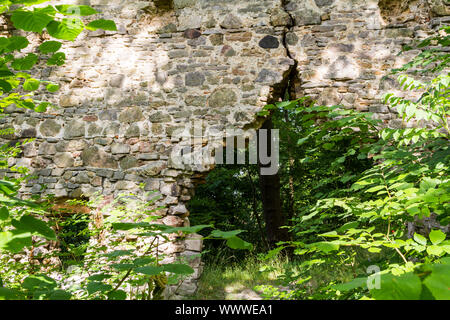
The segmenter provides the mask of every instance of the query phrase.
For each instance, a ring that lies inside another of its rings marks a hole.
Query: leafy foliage
[[[340,108],[306,107],[296,103],[288,105],[308,119],[312,111],[323,112],[328,121],[320,122],[315,119],[311,122],[312,130],[318,137],[306,151],[316,154],[320,146],[334,150],[333,141],[321,137],[334,136],[333,129],[338,128],[340,136],[347,131],[352,140],[346,147],[347,151],[342,158],[337,158],[330,167],[338,166],[346,173],[340,176],[342,182],[352,182],[348,188],[328,191],[298,217],[292,229],[298,236],[303,235],[304,222],[309,223],[307,232],[312,235],[299,241],[282,243],[278,251],[285,246],[295,247],[295,254],[303,256],[306,264],[311,263],[329,264],[340,256],[358,257],[362,250],[376,257],[382,255],[383,259],[374,266],[381,270],[374,275],[380,279],[380,288],[368,287],[368,276],[355,274],[354,280],[344,284],[325,283],[315,296],[309,298],[320,298],[323,293],[327,298],[416,299],[448,299],[448,269],[449,241],[439,228],[412,233],[406,229],[424,220],[434,220],[442,226],[449,225],[449,164],[450,160],[448,120],[449,110],[448,90],[449,80],[447,74],[436,74],[430,82],[418,81],[408,75],[400,75],[398,81],[403,89],[420,92],[420,98],[415,101],[387,93],[385,101],[404,121],[417,126],[404,128],[381,128],[371,119],[369,114],[359,113],[343,115]],[[442,48],[426,50],[405,67],[393,72],[404,71],[414,67],[424,67],[424,72],[444,71],[448,65],[448,56]],[[345,169],[345,160],[350,155],[373,161],[373,165],[358,175]],[[433,41],[442,46],[448,46],[448,29],[444,26],[440,35],[424,41],[418,47],[425,47]],[[338,218],[328,225],[328,229],[318,225],[326,221],[323,217]],[[304,297],[305,292],[300,284],[295,291],[298,297]],[[310,135],[297,141],[301,144],[311,140]]]

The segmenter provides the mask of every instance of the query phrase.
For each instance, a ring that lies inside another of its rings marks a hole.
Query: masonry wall
[[[189,214],[185,205],[191,198],[195,186],[213,167],[213,163],[204,165],[178,165],[171,155],[176,147],[189,153],[190,141],[180,133],[188,124],[199,123],[205,131],[214,130],[258,128],[264,120],[255,116],[267,103],[277,101],[289,84],[295,97],[311,95],[324,105],[342,104],[359,110],[375,112],[387,125],[404,126],[378,99],[387,91],[396,91],[394,78],[382,79],[392,67],[399,66],[408,60],[408,56],[396,56],[402,45],[429,35],[441,25],[450,22],[450,8],[441,0],[395,1],[377,0],[175,0],[135,1],[101,0],[81,1],[55,1],[55,2],[89,4],[100,11],[103,18],[115,20],[119,28],[118,32],[86,32],[77,41],[63,45],[68,63],[63,67],[36,69],[41,78],[56,81],[62,85],[60,93],[44,96],[60,107],[43,114],[30,113],[10,107],[7,111],[14,116],[2,120],[2,128],[14,127],[17,133],[10,140],[37,138],[34,142],[27,145],[20,159],[10,159],[11,164],[26,165],[39,177],[22,188],[23,194],[54,194],[58,197],[91,197],[97,192],[111,197],[123,192],[143,192],[138,185],[143,184],[145,191],[156,190],[163,197],[156,203],[167,207],[158,213],[164,217],[161,222],[174,226],[189,225]],[[166,253],[177,255],[193,255],[201,249],[201,241],[194,240],[188,243],[179,242],[167,246]],[[195,281],[188,281],[179,291],[180,296],[196,290]],[[197,137],[205,149],[210,142],[207,135]],[[201,266],[197,258],[193,267]]]

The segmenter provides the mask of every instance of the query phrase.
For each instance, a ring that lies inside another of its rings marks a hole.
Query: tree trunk
[[[262,164],[260,160],[260,156],[258,156],[259,177],[262,200],[263,210],[266,228],[267,240],[272,248],[278,241],[287,241],[289,238],[288,233],[286,229],[281,229],[280,227],[285,225],[285,219],[282,214],[280,192],[280,177],[278,172],[272,175],[265,175],[261,174],[261,168],[270,167],[270,164]],[[262,143],[267,143],[267,149],[269,154],[270,152],[272,143],[271,142],[271,129],[273,129],[273,124],[270,118],[263,125],[261,129],[268,129],[267,141],[262,141],[259,138],[258,148],[260,148]]]
[[[287,135],[287,141],[288,145],[287,150],[289,158],[288,172],[289,180],[289,190],[288,213],[286,221],[288,223],[290,223],[290,220],[293,218],[295,209],[295,198],[294,181],[292,173],[295,161],[292,155],[291,149],[292,143],[291,139],[289,135]],[[286,127],[289,123],[288,112],[286,109],[284,112]]]

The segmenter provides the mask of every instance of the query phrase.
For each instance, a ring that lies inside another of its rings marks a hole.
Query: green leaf
[[[134,267],[134,265],[129,263],[117,263],[115,264],[111,264],[111,267],[120,271],[125,271],[130,269]]]
[[[371,193],[376,192],[380,190],[385,189],[385,186],[381,185],[379,186],[375,186],[366,190],[366,192],[367,192]]]
[[[90,16],[89,15],[97,14],[98,12],[93,8],[87,5],[57,5],[56,8],[59,12],[65,15]]]
[[[24,216],[19,220],[19,225],[21,229],[46,238],[50,240],[56,240],[56,235],[55,231],[51,228],[49,227],[47,223],[41,220],[35,218],[31,216]]]
[[[23,89],[27,91],[34,91],[38,89],[40,85],[40,81],[36,79],[31,78],[26,80],[23,85]]]
[[[132,252],[132,250],[115,250],[109,253],[103,255],[109,258],[113,258],[123,256],[127,256],[131,254]]]
[[[43,102],[41,103],[34,109],[35,111],[40,113],[45,112],[46,112],[48,107],[52,105],[51,104],[47,102]]]
[[[41,3],[48,2],[48,0],[12,0],[11,2],[18,4],[23,4],[25,6],[29,6],[39,4]]]
[[[110,292],[107,294],[108,300],[126,300],[127,296],[126,292],[122,290],[116,290],[112,292]]]
[[[93,275],[87,278],[90,281],[100,281],[111,278],[111,275],[105,274],[96,274],[98,275]]]
[[[4,206],[0,208],[0,221],[5,221],[9,216],[9,212],[7,207]]]
[[[22,49],[26,48],[29,44],[29,42],[26,37],[20,36],[13,36],[7,39],[8,40],[5,52],[19,51]]]
[[[39,34],[52,20],[53,22],[53,17],[50,16],[42,12],[33,12],[25,10],[19,10],[14,11],[11,17],[11,20],[16,28],[26,31],[38,32]]]
[[[48,300],[70,300],[72,296],[73,295],[69,292],[62,290],[53,290],[48,296]]]
[[[50,57],[47,62],[47,65],[51,66],[55,65],[60,66],[64,65],[66,58],[66,56],[64,52],[57,52]]]
[[[370,290],[371,296],[377,300],[419,300],[421,295],[422,289],[422,284],[420,278],[416,275],[411,272],[410,273],[406,273],[399,276],[395,276],[391,274],[387,274],[381,275],[380,289],[374,289]]]
[[[41,274],[39,275],[32,275],[27,277],[24,281],[22,285],[22,287],[31,291],[40,290],[52,290],[57,287],[57,284],[55,280],[45,275]]]
[[[117,28],[115,22],[111,20],[100,19],[91,22],[85,27],[88,29],[94,31],[98,29],[102,29],[108,31],[117,31]]]
[[[359,222],[357,221],[352,221],[354,222],[349,222],[343,225],[338,229],[336,230],[339,232],[343,232],[349,229],[355,228],[358,227]]]
[[[112,289],[112,286],[110,285],[105,284],[101,282],[90,282],[89,284],[88,282],[87,288],[89,295],[92,295],[93,293],[100,292],[106,292]]]
[[[438,256],[440,256],[444,251],[442,247],[435,245],[430,245],[432,246],[428,246],[426,250],[428,254]]]
[[[10,83],[4,80],[0,79],[0,90],[4,92],[10,92],[12,89],[12,87]]]
[[[224,239],[228,239],[234,237],[239,234],[245,231],[241,230],[223,231],[217,229],[215,230],[213,230],[210,235],[212,237]]]
[[[430,267],[432,272],[423,282],[424,284],[430,291],[436,299],[441,300],[450,300],[450,264],[435,264]]]
[[[332,288],[336,290],[343,291],[347,291],[352,290],[356,288],[362,287],[366,287],[367,285],[367,277],[363,277],[365,278],[356,278],[349,282],[342,284],[333,285]]]
[[[429,237],[431,241],[434,245],[436,245],[440,243],[445,240],[446,236],[446,234],[442,232],[442,231],[438,229],[439,230],[432,230],[429,235]]]
[[[228,238],[226,243],[229,248],[234,249],[251,250],[253,248],[252,244],[247,242],[236,236],[230,238]]]
[[[147,266],[143,267],[139,267],[135,269],[135,272],[151,276],[153,275],[157,275],[164,271],[163,267],[159,266]]]
[[[0,77],[7,77],[12,76],[15,74],[9,70],[0,70]],[[10,85],[9,82],[8,84]]]
[[[164,270],[165,271],[176,274],[182,274],[186,275],[194,273],[194,269],[189,266],[190,265],[182,264],[167,264],[162,266]]]
[[[18,300],[23,299],[21,294],[16,290],[0,287],[0,300]]]
[[[38,56],[32,53],[29,53],[26,57],[22,58],[15,59],[11,64],[11,67],[15,70],[29,70],[36,64],[38,60]]]
[[[340,246],[336,244],[329,242],[319,242],[311,244],[318,250],[327,253],[329,252],[338,250]]]
[[[421,235],[416,233],[414,235],[414,240],[418,243],[425,246],[427,243],[427,239]]]
[[[12,231],[0,232],[0,251],[3,250],[8,251],[13,253],[17,253],[23,250],[24,247],[30,247],[32,244],[31,237],[31,233],[27,232],[23,232],[16,230],[10,230]]]
[[[44,54],[56,52],[57,51],[61,49],[62,43],[57,41],[46,41],[39,46],[39,50]]]
[[[57,84],[51,84],[53,83],[49,84],[48,84],[46,88],[48,91],[53,93],[58,91],[60,88],[61,87]]]
[[[52,37],[59,39],[65,40],[74,41],[78,36],[84,29],[84,24],[80,19],[76,18],[65,18],[60,21],[53,21],[47,26],[47,30]]]
[[[144,266],[149,264],[155,261],[155,258],[151,257],[141,257],[134,259],[133,264],[133,265],[138,266]]]

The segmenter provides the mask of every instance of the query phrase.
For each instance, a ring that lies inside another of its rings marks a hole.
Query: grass
[[[265,261],[261,258],[257,256],[250,256],[240,262],[235,262],[227,264],[216,262],[212,264],[206,265],[199,282],[199,288],[196,295],[191,299],[200,300],[239,300],[247,298],[258,298],[257,293],[253,290],[256,285],[278,285],[277,277],[282,275],[283,271],[285,270],[284,266],[289,263],[288,258],[278,258]]]
[[[272,286],[276,288],[288,289],[287,285],[294,279],[299,282],[302,293],[300,299],[308,299],[319,292],[321,287],[331,282],[338,283],[345,283],[360,275],[365,273],[367,261],[365,257],[358,261],[336,257],[332,258],[335,263],[331,264],[325,262],[308,264],[305,259],[297,259],[291,262],[286,256],[277,256],[265,261],[262,255],[251,255],[239,262],[218,261],[206,265],[199,281],[199,288],[197,292],[191,299],[198,300],[239,300],[262,299],[261,292],[255,290],[255,286]],[[318,294],[315,299],[329,299],[329,297]]]

